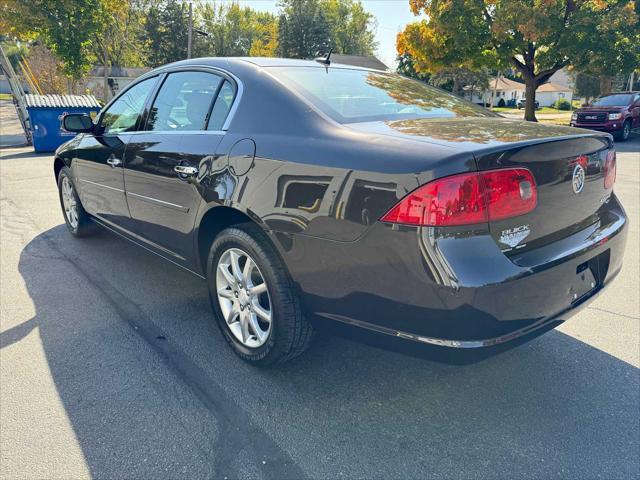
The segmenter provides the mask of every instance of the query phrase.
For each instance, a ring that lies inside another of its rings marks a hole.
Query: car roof
[[[324,64],[311,60],[291,59],[271,57],[203,57],[184,60],[159,67],[155,71],[162,70],[169,67],[205,65],[222,68],[227,67],[251,64],[261,68],[276,67],[305,67],[326,68]],[[340,68],[358,70],[384,72],[384,70],[380,70],[345,64],[333,63],[329,64],[331,68]]]

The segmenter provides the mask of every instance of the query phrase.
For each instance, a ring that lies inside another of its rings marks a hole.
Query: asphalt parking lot
[[[637,478],[640,467],[640,284],[640,136],[619,146],[617,191],[631,219],[624,269],[611,288],[570,322],[525,345],[470,365],[453,365],[334,335],[322,335],[305,356],[277,369],[257,370],[234,357],[213,322],[203,281],[107,232],[82,240],[73,239],[65,229],[58,202],[50,155],[34,155],[29,147],[0,149],[0,478],[323,478]]]

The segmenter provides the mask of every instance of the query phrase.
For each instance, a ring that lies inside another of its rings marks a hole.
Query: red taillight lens
[[[430,226],[451,226],[484,223],[520,215],[530,212],[535,208],[537,200],[536,186],[532,174],[526,168],[497,170],[480,173],[476,172],[456,175],[436,180],[422,186],[405,197],[381,218],[381,221],[411,225]]]
[[[537,202],[537,190],[533,176],[529,170],[522,168],[483,172],[480,176],[484,185],[489,215],[489,221],[495,221],[525,214],[535,209]]]
[[[605,175],[604,182],[604,188],[609,189],[613,188],[615,182],[616,176],[616,154],[615,150],[608,150],[607,157],[605,163],[604,171]]]

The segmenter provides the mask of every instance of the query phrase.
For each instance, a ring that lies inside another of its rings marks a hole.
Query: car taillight
[[[616,153],[613,149],[608,151],[607,156],[605,163],[604,172],[605,175],[604,180],[604,188],[609,189],[613,188],[615,182],[616,176]]]
[[[489,221],[495,221],[522,215],[534,210],[537,204],[537,188],[532,174],[529,170],[522,168],[515,168],[485,172],[479,174],[483,183],[487,201]]]
[[[530,171],[523,168],[514,168],[461,174],[445,177],[428,183],[411,192],[382,217],[381,221],[393,223],[422,226],[453,226],[483,223],[522,215],[535,209],[537,202],[537,194],[535,182]]]

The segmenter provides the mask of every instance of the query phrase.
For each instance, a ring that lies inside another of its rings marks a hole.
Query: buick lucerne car
[[[617,140],[624,141],[628,140],[633,129],[640,128],[640,92],[620,92],[602,96],[598,98],[589,105],[584,106],[574,112],[571,118],[570,125],[577,127],[609,132],[615,136]]]
[[[532,336],[560,324],[597,295],[621,270],[627,227],[626,215],[613,190],[616,173],[616,156],[610,134],[505,119],[443,91],[392,73],[313,61],[246,58],[201,58],[175,63],[144,74],[105,107],[95,120],[77,113],[63,118],[65,129],[80,133],[56,152],[54,166],[64,218],[71,234],[79,238],[102,226],[196,274],[207,282],[215,318],[226,341],[241,358],[261,366],[294,358],[305,349],[318,322],[340,322],[413,341],[460,349],[478,349]]]

